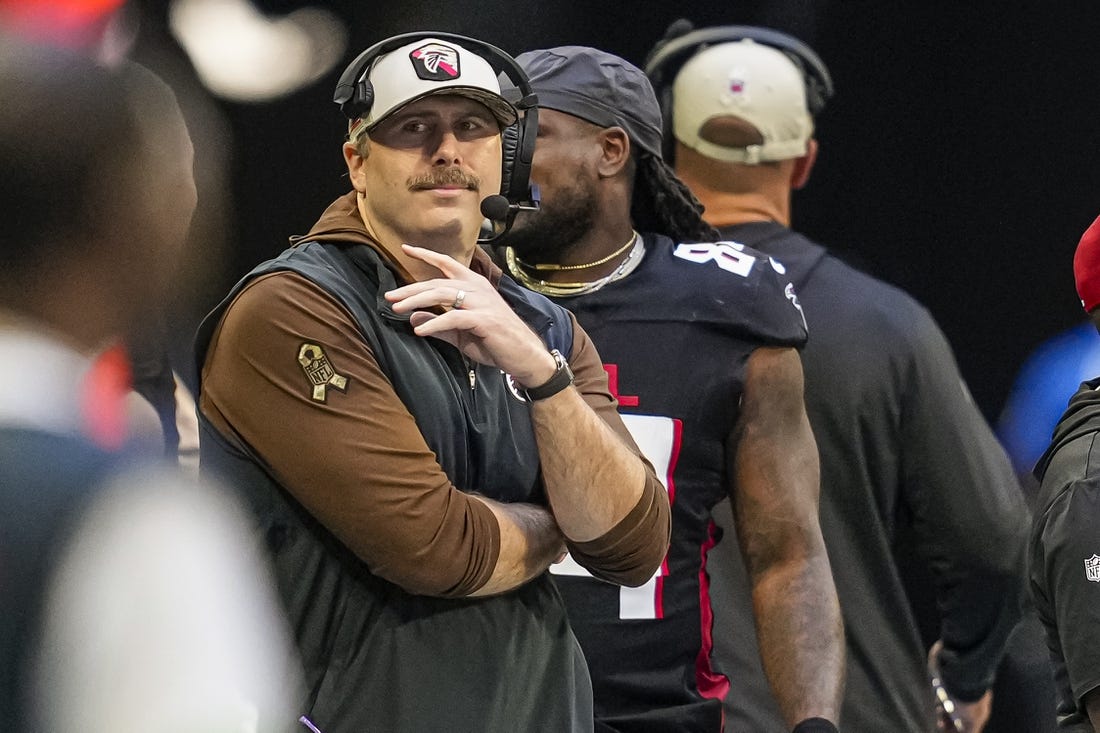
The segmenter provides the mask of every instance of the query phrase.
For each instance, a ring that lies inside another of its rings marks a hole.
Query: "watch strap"
[[[539,386],[523,389],[522,394],[528,402],[532,402],[544,399],[554,395],[572,385],[574,381],[574,377],[565,358],[556,348],[550,351],[557,364],[557,370],[549,380]]]

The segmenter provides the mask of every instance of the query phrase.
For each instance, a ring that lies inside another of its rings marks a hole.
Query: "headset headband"
[[[538,100],[526,74],[510,55],[494,45],[466,36],[443,32],[413,32],[390,37],[371,46],[358,55],[344,70],[337,83],[333,98],[348,119],[354,120],[364,116],[370,110],[374,93],[369,80],[364,75],[378,57],[421,39],[434,39],[453,42],[486,61],[497,75],[504,74],[519,92],[519,100],[512,103],[520,115],[516,123],[502,130],[502,181],[501,194],[513,204],[535,205],[530,189],[529,181],[538,123]]]
[[[537,99],[523,70],[510,55],[494,45],[466,36],[443,32],[413,32],[390,37],[371,46],[358,55],[345,69],[338,80],[333,99],[349,119],[357,119],[366,110],[349,109],[357,100],[357,86],[370,65],[376,58],[417,40],[431,38],[450,41],[460,45],[484,59],[498,74],[502,73],[514,84],[521,94],[521,99],[513,104],[522,111],[537,107]]]
[[[749,39],[787,53],[802,72],[806,83],[808,108],[813,117],[818,115],[834,92],[833,83],[827,68],[818,55],[809,46],[790,35],[769,28],[734,25],[693,30],[658,44],[651,53],[645,64],[645,72],[651,79],[655,87],[670,87],[680,67],[701,47]]]

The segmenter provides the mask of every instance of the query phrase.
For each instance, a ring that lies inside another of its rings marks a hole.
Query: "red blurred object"
[[[1076,249],[1073,263],[1076,288],[1086,312],[1090,312],[1100,305],[1100,216],[1087,229],[1082,236]]]
[[[81,407],[86,435],[103,448],[115,451],[123,446],[129,434],[129,428],[126,409],[126,399],[132,388],[132,371],[127,351],[123,346],[117,345],[102,352],[95,360],[84,382]]]
[[[125,4],[127,0],[0,0],[0,27],[8,32],[36,41],[55,44],[74,49],[85,49],[100,43],[113,16]]]

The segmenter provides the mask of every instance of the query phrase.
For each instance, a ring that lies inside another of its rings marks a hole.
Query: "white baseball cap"
[[[388,116],[405,105],[427,96],[438,94],[450,94],[468,97],[486,106],[504,127],[516,122],[518,115],[515,107],[502,96],[497,74],[484,58],[455,43],[431,38],[422,38],[378,57],[364,74],[373,89],[373,98],[367,115],[350,123],[349,139],[354,142],[363,132],[372,129]]]
[[[724,161],[751,164],[799,157],[807,153],[807,143],[813,133],[813,120],[808,110],[805,83],[800,69],[783,52],[748,39],[711,46],[694,55],[681,68],[673,83],[673,134],[681,143],[705,156]],[[724,116],[734,116],[752,124],[763,137],[763,144],[737,148],[721,146],[702,139],[699,131],[708,120]]]

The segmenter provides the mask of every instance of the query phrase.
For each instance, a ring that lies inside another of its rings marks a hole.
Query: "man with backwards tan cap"
[[[361,105],[343,148],[353,190],[330,205],[310,232],[277,258],[253,269],[204,323],[198,341],[202,372],[203,466],[226,473],[245,490],[269,547],[307,675],[302,721],[323,732],[592,730],[591,685],[585,664],[546,569],[566,550],[593,573],[612,582],[637,585],[651,578],[668,546],[668,496],[617,416],[598,354],[569,313],[503,277],[477,245],[481,201],[502,187],[502,128],[517,123],[517,109],[501,97],[494,62],[504,53],[472,39],[428,33],[390,39],[353,62]]]
[[[817,244],[791,230],[791,191],[806,185],[818,151],[812,112],[819,112],[832,89],[827,70],[813,51],[789,36],[757,27],[706,28],[657,46],[647,65],[672,124],[666,127],[677,173],[705,206],[704,218],[726,238],[762,251],[781,262],[803,306],[810,336],[802,355],[806,405],[821,459],[821,523],[845,623],[848,673],[840,726],[844,731],[928,731],[935,726],[926,655],[897,560],[905,535],[914,536],[921,561],[929,565],[942,618],[942,649],[933,654],[958,730],[980,730],[990,711],[990,687],[1007,638],[1019,618],[1027,512],[1010,464],[962,381],[948,342],[927,311],[905,293],[846,265]],[[781,730],[751,646],[751,607],[744,605],[717,609],[715,629],[740,629],[740,634],[716,636],[717,658],[745,688],[729,711],[734,729],[761,731]],[[741,567],[720,561],[710,566],[716,588],[746,583]]]
[[[1100,470],[1095,462],[1100,431],[1100,376],[1081,383],[1056,427],[1049,448],[1035,467],[1035,476],[1041,483],[1029,548],[1029,586],[1039,616],[1044,626],[1053,665],[1058,698],[1056,711],[1059,731],[1089,732],[1100,729],[1100,635],[1096,634],[1100,615]],[[1076,287],[1083,307],[1100,331],[1100,218],[1096,219],[1081,237],[1073,262]]]

